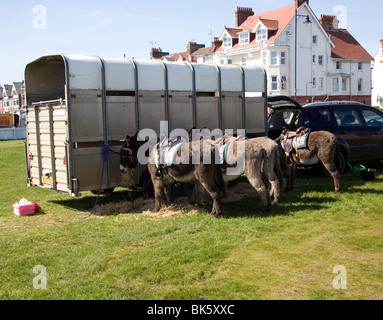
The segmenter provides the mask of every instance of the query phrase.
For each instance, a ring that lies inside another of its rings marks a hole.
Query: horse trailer
[[[73,196],[79,196],[82,191],[112,190],[120,185],[119,154],[121,143],[127,134],[132,135],[144,128],[150,128],[159,134],[160,121],[168,121],[169,132],[176,128],[181,128],[188,131],[192,128],[224,129],[245,129],[248,136],[267,136],[267,84],[265,72],[262,68],[247,66],[180,63],[157,61],[142,61],[125,58],[102,58],[95,56],[86,56],[57,54],[42,57],[28,64],[25,70],[25,81],[27,100],[27,118],[26,161],[28,185],[41,187],[67,193]],[[130,185],[138,185],[144,166],[134,172]],[[104,168],[106,145],[111,152],[109,165]]]

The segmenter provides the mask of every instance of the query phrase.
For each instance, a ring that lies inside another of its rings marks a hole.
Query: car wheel
[[[335,164],[339,170],[341,175],[342,174],[343,174],[345,170],[346,166],[346,162],[344,154],[341,152],[339,152],[339,156],[335,159]],[[331,177],[331,175],[325,167],[321,163],[321,167],[323,174],[327,177]]]

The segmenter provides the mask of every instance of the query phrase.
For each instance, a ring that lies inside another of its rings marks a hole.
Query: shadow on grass
[[[82,211],[91,211],[96,203],[98,195],[87,195],[77,198],[73,198],[62,200],[52,200],[48,201],[68,208],[77,210]],[[142,193],[128,190],[122,191],[116,191],[112,193],[106,194],[101,194],[97,203],[98,205],[124,201],[132,201],[142,195]]]
[[[254,196],[250,196],[239,201],[227,202],[223,203],[223,218],[246,217],[271,217],[280,215],[285,216],[302,211],[317,211],[326,208],[333,203],[339,200],[335,197],[330,197],[325,194],[333,191],[333,182],[332,178],[315,175],[312,169],[298,169],[296,176],[296,190],[289,192],[284,192],[282,187],[280,200],[279,204],[273,206],[270,212],[260,213],[260,200],[258,195],[254,192]],[[383,183],[383,163],[379,162],[380,166],[376,165],[371,167],[377,168],[376,179],[372,181],[365,181],[360,178],[355,178],[350,171],[341,176],[341,193],[381,194],[381,190],[375,189],[373,187],[365,188],[357,188],[369,183]],[[72,209],[91,212],[97,200],[97,195],[93,195],[86,191],[85,195],[79,198],[73,198],[62,200],[51,200],[50,202]],[[142,193],[137,191],[119,190],[112,193],[104,195],[100,195],[98,205],[121,202],[131,202],[143,196]],[[210,212],[212,203],[208,200],[200,210]],[[176,197],[182,196],[183,191],[179,189],[175,192]],[[241,177],[235,182],[247,182],[246,177]],[[319,195],[310,195],[309,192],[323,193],[323,196]],[[138,208],[134,212],[139,214],[146,210],[141,210]]]

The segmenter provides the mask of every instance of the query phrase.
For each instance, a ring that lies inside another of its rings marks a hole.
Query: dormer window
[[[231,48],[232,46],[232,38],[230,37],[225,37],[223,40],[223,47],[226,48]]]
[[[248,32],[239,33],[239,45],[244,45],[249,44],[250,36],[249,37],[249,32],[247,31]]]
[[[267,39],[267,29],[259,29],[256,34],[256,38],[257,42],[266,41]]]

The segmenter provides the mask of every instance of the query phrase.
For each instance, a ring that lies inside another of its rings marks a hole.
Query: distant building
[[[374,60],[372,72],[372,99],[371,104],[374,106],[378,106],[382,108],[383,108],[383,39],[381,40],[380,41],[380,47],[378,53],[375,55]]]
[[[295,0],[294,4],[267,12],[255,14],[252,8],[238,7],[235,14],[236,24],[235,28],[225,27],[219,38],[215,39],[218,45],[211,51],[190,54],[197,63],[205,63],[249,65],[261,66],[266,70],[268,79],[268,95],[286,95],[296,99],[299,103],[318,101],[341,100],[352,100],[371,104],[371,65],[373,58],[354,38],[345,28],[339,28],[337,17],[329,15],[321,15],[319,20],[309,5],[309,0]],[[180,61],[189,60],[185,55]]]
[[[20,82],[15,82],[11,85],[5,84],[4,87],[0,87],[0,113],[14,113],[25,107],[26,103],[26,99],[24,81]]]

